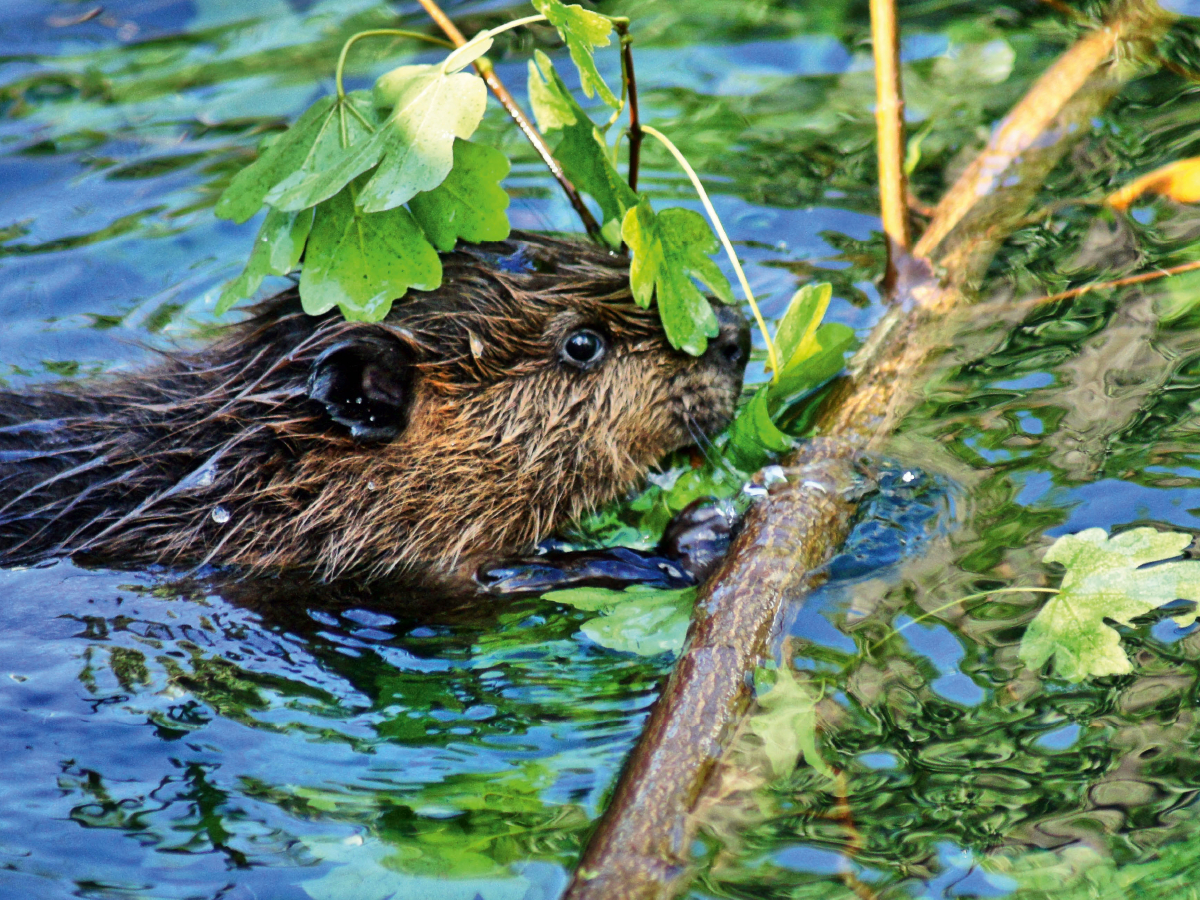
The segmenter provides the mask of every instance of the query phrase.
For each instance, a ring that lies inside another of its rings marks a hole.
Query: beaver
[[[561,525],[628,492],[660,457],[723,429],[733,414],[750,346],[745,320],[735,309],[714,304],[721,331],[699,358],[671,349],[656,310],[636,306],[628,286],[628,258],[580,242],[516,232],[506,241],[462,246],[443,256],[444,285],[398,302],[383,322],[371,324],[303,313],[295,288],[261,304],[202,350],[165,354],[160,364],[139,372],[0,396],[0,566],[65,555],[103,564],[221,565],[252,573],[289,570],[317,580],[390,578],[462,590],[482,564],[528,552]]]

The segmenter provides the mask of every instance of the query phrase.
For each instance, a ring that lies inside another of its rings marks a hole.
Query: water
[[[1135,673],[1072,685],[1023,667],[1016,648],[1041,598],[1016,594],[963,604],[954,601],[996,586],[1055,583],[1040,556],[1053,537],[1092,526],[1200,529],[1198,281],[1187,276],[1024,313],[968,316],[880,468],[880,489],[825,586],[787,621],[795,672],[819,689],[817,746],[837,780],[808,765],[769,773],[749,766],[698,842],[697,898],[1181,897],[1195,891],[1199,636],[1156,612],[1121,630]],[[93,571],[62,562],[0,574],[0,898],[416,898],[532,900],[557,897],[671,661],[606,651],[581,633],[589,614],[535,599],[450,613],[423,610],[414,598],[177,573]],[[422,24],[414,9],[366,0],[118,0],[78,25],[90,4],[8,0],[0,17],[0,376],[14,386],[138,366],[154,346],[187,345],[211,330],[219,286],[238,273],[256,229],[213,219],[214,197],[265,131],[324,93],[343,37],[367,27]],[[633,14],[644,115],[674,138],[705,178],[769,314],[779,314],[796,285],[817,277],[835,284],[833,316],[865,333],[882,312],[873,282],[881,269],[863,5],[655,1],[605,8]],[[1195,208],[1149,200],[1121,220],[1065,200],[1096,197],[1157,164],[1199,153],[1195,86],[1169,71],[1134,82],[1044,189],[1038,216],[1012,238],[993,267],[982,299],[1003,301],[1184,260],[1200,229]],[[927,1],[902,6],[912,130],[923,135],[913,191],[927,204],[1073,33],[1051,6]],[[575,229],[573,214],[503,117],[492,109],[482,133],[514,157],[512,219],[518,227]],[[667,155],[649,148],[644,178],[656,196],[696,205]],[[431,56],[359,46],[349,84],[362,87],[387,66]],[[522,13],[503,1],[450,6],[466,32]],[[521,95],[526,53],[543,34],[498,57],[500,75]],[[1165,50],[1177,67],[1197,71],[1186,27]]]

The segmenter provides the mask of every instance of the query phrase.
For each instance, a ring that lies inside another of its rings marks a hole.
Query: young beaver
[[[320,579],[392,577],[451,588],[466,587],[480,564],[530,550],[560,525],[625,493],[661,455],[721,429],[731,418],[748,352],[748,331],[736,310],[717,308],[722,331],[700,359],[670,348],[655,310],[642,310],[630,299],[627,260],[587,245],[523,233],[505,242],[464,247],[443,257],[444,283],[439,290],[409,295],[379,324],[348,323],[335,313],[316,318],[303,313],[294,290],[267,302],[208,349],[169,357],[158,368],[84,385],[62,385],[25,395],[0,391],[0,565],[71,553],[116,563],[219,563],[257,571],[292,569]]]

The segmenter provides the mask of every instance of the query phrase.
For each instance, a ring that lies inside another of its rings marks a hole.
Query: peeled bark
[[[940,281],[924,258],[900,257],[894,301],[823,408],[817,425],[821,438],[804,445],[784,462],[788,477],[752,508],[726,559],[700,590],[687,643],[630,757],[564,897],[568,900],[662,900],[682,894],[695,874],[690,851],[700,823],[696,813],[710,777],[751,701],[752,672],[769,653],[781,610],[821,581],[820,570],[847,537],[866,479],[857,471],[859,455],[882,442],[912,403],[924,363],[943,346],[945,315],[963,300],[963,288],[981,278],[1001,242],[1018,225],[1040,183],[1133,71],[1136,46],[1156,40],[1170,21],[1155,3],[1125,5],[1107,26],[1083,37],[1044,74],[995,132],[987,147],[946,195],[915,251],[944,270]]]

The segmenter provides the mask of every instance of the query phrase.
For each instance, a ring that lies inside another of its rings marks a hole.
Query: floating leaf
[[[300,295],[305,312],[317,315],[339,305],[347,320],[378,321],[385,317],[393,302],[409,289],[431,290],[441,285],[442,269],[439,257],[407,209],[399,208],[380,213],[367,213],[356,207],[353,195],[358,185],[352,184],[317,207],[300,282]]]
[[[215,311],[218,316],[230,309],[237,300],[253,295],[267,275],[286,275],[296,267],[303,252],[313,221],[313,210],[289,212],[269,209],[256,238],[249,258],[241,275],[227,286],[219,298]]]
[[[353,147],[362,143],[380,123],[380,117],[367,90],[348,93],[342,101],[334,97],[326,97],[317,101],[282,135],[272,143],[255,162],[238,173],[219,199],[215,209],[216,216],[242,223],[255,214],[265,201],[281,209],[296,210],[315,205],[340,190],[349,178],[328,190],[321,174]]]
[[[1200,203],[1200,156],[1172,163],[1148,173],[1109,195],[1105,200],[1106,204],[1118,210],[1124,211],[1145,194],[1157,194],[1181,203]]]
[[[593,47],[610,45],[609,35],[613,27],[611,21],[603,16],[585,9],[578,5],[566,5],[558,0],[532,0],[534,7],[555,27],[566,44],[572,59],[579,72],[581,87],[588,98],[598,94],[601,100],[611,107],[616,108],[620,106],[620,101],[613,93],[598,72],[593,55]]]
[[[454,249],[458,237],[473,242],[502,240],[510,234],[510,225],[505,211],[509,203],[508,195],[499,183],[508,174],[510,163],[504,154],[490,147],[462,140],[456,140],[453,149],[453,168],[445,181],[431,191],[419,193],[410,200],[409,208],[429,239],[438,250],[447,251]]]
[[[817,746],[817,721],[816,708],[822,696],[810,683],[799,681],[789,667],[776,670],[774,683],[771,688],[757,697],[758,710],[748,717],[748,727],[761,741],[775,777],[782,777],[793,771],[801,757],[813,769],[831,780],[837,776],[822,757]]]
[[[1053,657],[1056,673],[1074,683],[1086,677],[1128,673],[1133,669],[1121,645],[1119,633],[1103,620],[1109,619],[1122,624],[1176,599],[1200,600],[1200,560],[1170,562],[1144,569],[1139,566],[1177,557],[1192,540],[1189,535],[1139,527],[1110,538],[1100,528],[1061,537],[1045,552],[1044,561],[1062,563],[1066,568],[1059,593],[1051,598],[1030,624],[1021,642],[1020,657],[1029,667],[1038,668]],[[1182,625],[1195,619],[1194,612],[1177,619]]]
[[[607,649],[651,657],[663,653],[678,653],[682,647],[690,620],[696,589],[690,588],[672,590],[634,586],[623,591],[595,588],[577,588],[547,593],[544,599],[562,603],[587,611],[599,611],[603,614],[585,622],[580,629],[593,642]]]
[[[601,208],[603,223],[620,222],[627,210],[636,204],[637,196],[617,172],[611,160],[602,134],[568,90],[546,55],[536,50],[535,61],[529,61],[529,97],[539,126],[543,132],[562,131],[562,138],[552,152],[576,188],[594,198]],[[615,237],[614,246],[620,242],[619,223],[616,233],[608,237]]]
[[[693,211],[680,208],[670,208],[656,214],[644,197],[625,214],[621,233],[631,252],[630,284],[635,299],[642,307],[648,307],[653,296],[657,297],[660,316],[670,344],[698,357],[705,351],[708,337],[715,337],[720,331],[710,303],[692,280],[693,276],[710,288],[722,301],[733,303],[729,282],[708,255],[716,251],[718,242],[703,217]]]

